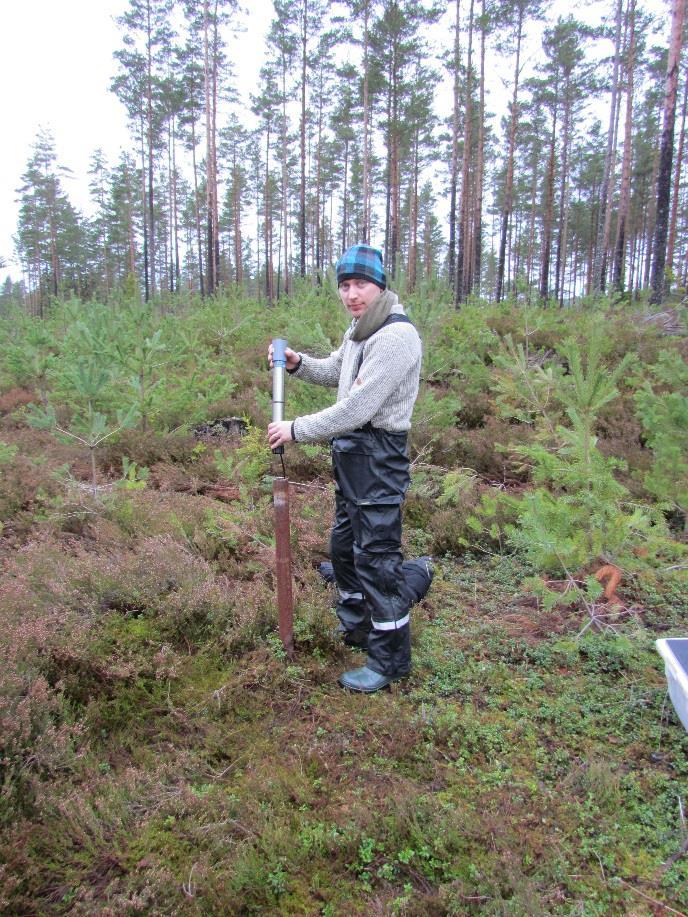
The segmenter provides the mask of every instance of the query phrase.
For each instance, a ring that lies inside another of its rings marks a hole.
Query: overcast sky
[[[100,146],[112,166],[118,158],[120,149],[130,148],[124,107],[108,88],[116,69],[113,53],[121,44],[120,32],[113,19],[127,8],[127,0],[13,0],[3,5],[2,20],[3,39],[0,49],[0,84],[2,88],[3,141],[0,145],[0,255],[8,264],[13,279],[19,279],[19,270],[13,262],[12,235],[16,232],[18,209],[16,198],[39,128],[50,128],[55,140],[58,164],[72,170],[75,177],[62,180],[73,206],[88,212],[90,207],[86,176],[93,151]],[[237,45],[246,49],[246,59],[236,61],[237,81],[253,90],[262,60],[263,39],[272,15],[272,3],[268,0],[251,0],[251,13],[246,19],[249,31]],[[0,283],[7,273],[0,270]]]
[[[87,175],[90,159],[97,146],[102,148],[110,166],[118,160],[120,149],[131,148],[124,108],[108,87],[117,67],[112,55],[122,42],[114,17],[125,11],[129,0],[14,0],[3,5],[3,41],[0,47],[0,84],[3,88],[3,141],[0,145],[0,258],[4,258],[15,281],[21,275],[14,261],[12,237],[17,228],[17,194],[39,127],[50,129],[55,140],[58,164],[72,170],[73,177],[62,180],[71,202],[82,211],[90,213]],[[250,0],[250,13],[244,19],[247,29],[231,50],[237,87],[245,99],[255,89],[259,70],[263,60],[264,39],[273,14],[272,0]],[[592,0],[573,13],[596,25],[614,8],[613,0]],[[644,8],[653,8],[667,27],[660,30],[669,36],[668,0],[645,0]],[[549,16],[571,12],[570,0],[555,0]],[[492,96],[488,104],[493,106],[506,96],[503,89]],[[8,272],[0,270],[0,283]]]

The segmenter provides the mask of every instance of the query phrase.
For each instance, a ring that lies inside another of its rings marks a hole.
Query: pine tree
[[[185,0],[184,7],[191,34],[196,36],[202,51],[204,124],[205,129],[206,253],[206,271],[205,286],[207,294],[213,294],[220,284],[219,174],[218,169],[218,108],[220,97],[226,94],[227,59],[223,38],[223,29],[229,26],[232,14],[237,8],[237,0],[203,0],[202,5],[189,0]]]
[[[501,17],[508,32],[508,38],[499,46],[502,51],[511,50],[514,56],[514,70],[512,95],[509,112],[509,123],[507,135],[507,145],[506,166],[502,204],[501,226],[497,274],[496,296],[497,302],[502,299],[506,266],[506,257],[507,237],[509,232],[513,202],[514,159],[516,149],[519,118],[519,86],[522,68],[521,55],[527,14],[533,20],[539,19],[542,14],[543,5],[541,1],[531,2],[527,0],[509,1],[500,6]]]
[[[249,137],[248,131],[242,126],[237,116],[233,113],[227,125],[220,133],[220,154],[223,161],[227,162],[229,174],[222,222],[231,243],[228,249],[232,252],[233,270],[232,281],[239,285],[243,283],[243,247],[242,224],[243,206],[248,180],[244,163],[247,156]]]
[[[70,171],[57,164],[54,141],[50,132],[41,129],[33,146],[33,151],[21,180],[22,184],[17,190],[20,208],[16,242],[17,252],[22,262],[28,283],[32,305],[41,317],[50,298],[65,292],[83,293],[79,264],[85,241],[81,220],[62,188],[61,177]]]
[[[172,0],[129,0],[128,10],[116,21],[124,29],[123,41],[124,47],[114,53],[121,70],[112,83],[112,89],[126,106],[130,118],[137,126],[141,147],[144,208],[144,286],[146,302],[156,291],[156,237],[155,160],[160,148],[164,115],[158,103],[160,86],[165,70],[164,60],[171,46],[172,34],[169,22]]]
[[[659,170],[657,180],[657,193],[656,218],[652,252],[651,302],[655,304],[661,303],[665,294],[666,282],[665,273],[670,193],[674,139],[674,128],[678,80],[678,73],[686,6],[686,0],[673,0],[672,6],[671,29],[667,67]]]
[[[297,52],[297,42],[292,20],[284,4],[275,4],[276,15],[272,22],[267,38],[269,61],[265,72],[270,71],[272,77],[271,92],[278,102],[279,110],[273,113],[274,126],[279,132],[280,192],[281,201],[279,259],[280,263],[278,290],[288,294],[291,286],[291,237],[290,208],[292,189],[290,179],[293,162],[293,138],[289,130],[288,106],[295,99],[297,85],[292,78],[292,71],[295,64]]]
[[[359,73],[357,68],[350,64],[346,64],[337,70],[337,80],[334,87],[337,94],[330,117],[330,125],[341,164],[339,185],[341,192],[339,247],[343,251],[359,237],[354,237],[351,227],[351,211],[350,207],[352,158],[356,150],[359,138],[357,128],[360,122],[362,111],[362,103],[359,90]]]
[[[596,293],[604,291],[606,283],[607,259],[612,210],[613,166],[616,149],[616,143],[619,107],[619,91],[623,10],[623,0],[616,0],[614,50],[609,118],[603,180],[600,192],[600,199],[593,279],[593,288]]]
[[[109,177],[107,164],[102,149],[96,149],[92,155],[89,170],[90,181],[89,188],[96,210],[91,225],[96,247],[96,269],[98,277],[97,287],[102,290],[103,294],[107,299],[112,288],[111,266],[108,246],[107,231],[108,223],[107,200]]]
[[[371,49],[374,54],[374,64],[371,74],[380,103],[384,106],[381,115],[387,157],[386,174],[386,205],[385,260],[392,278],[396,278],[401,252],[401,182],[402,166],[412,149],[412,134],[408,128],[406,117],[413,102],[413,86],[419,86],[425,78],[431,83],[434,78],[433,71],[424,63],[428,56],[422,28],[437,20],[439,13],[437,8],[425,6],[416,0],[387,0],[380,17],[374,25],[371,35]]]
[[[180,136],[187,151],[191,153],[193,196],[191,201],[193,218],[193,242],[196,252],[196,263],[195,272],[198,278],[198,288],[202,297],[206,293],[204,263],[202,223],[204,204],[200,191],[199,166],[197,155],[197,150],[201,141],[200,126],[204,102],[204,81],[202,41],[198,33],[191,30],[184,45],[176,49],[175,70],[176,80],[180,87],[184,104],[178,115]],[[190,237],[186,246],[191,243]]]
[[[674,170],[671,209],[667,245],[667,255],[666,262],[668,278],[676,278],[674,267],[674,257],[677,229],[677,222],[679,207],[679,192],[681,181],[685,144],[686,126],[686,119],[688,112],[688,72],[687,72],[682,104],[681,121],[676,157],[676,162]]]
[[[629,0],[627,15],[627,48],[624,62],[625,92],[626,101],[623,152],[621,171],[621,182],[617,215],[617,223],[612,270],[612,287],[617,292],[622,292],[624,288],[625,257],[630,206],[633,110],[634,82],[636,59],[636,27],[635,0]]]
[[[361,211],[361,228],[355,233],[356,239],[370,244],[372,221],[372,178],[374,163],[371,138],[372,134],[371,122],[375,88],[373,84],[371,54],[371,29],[378,12],[379,4],[373,0],[341,0],[348,13],[347,19],[352,21],[353,29],[345,28],[341,36],[341,41],[351,42],[362,49],[356,68],[361,80],[361,100],[362,128],[360,162],[361,166],[361,187],[360,191]],[[347,207],[351,206],[352,202],[347,202]],[[343,20],[335,19],[337,23]]]
[[[107,247],[113,263],[113,278],[121,287],[126,281],[129,288],[136,288],[138,269],[138,240],[144,220],[141,202],[138,192],[141,182],[133,156],[122,152],[119,163],[111,170],[109,177],[109,189],[107,205]]]
[[[280,111],[280,98],[274,66],[269,64],[261,68],[261,93],[253,98],[253,112],[260,118],[263,149],[261,167],[263,174],[261,193],[262,205],[258,209],[263,215],[263,234],[265,265],[265,292],[269,305],[273,305],[276,295],[274,261],[274,229],[276,182],[271,170],[272,146],[274,137],[279,125]]]

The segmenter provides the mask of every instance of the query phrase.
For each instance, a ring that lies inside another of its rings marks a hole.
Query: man
[[[336,612],[340,620],[339,632],[347,645],[367,648],[366,665],[343,674],[338,683],[351,690],[372,693],[409,674],[411,665],[409,609],[417,597],[406,582],[402,569],[401,536],[401,508],[410,480],[406,438],[418,389],[422,352],[420,337],[394,293],[388,290],[381,252],[361,243],[348,249],[335,265],[340,299],[353,318],[339,349],[326,358],[318,359],[286,349],[286,371],[306,381],[337,388],[337,402],[323,411],[268,425],[268,436],[271,449],[291,441],[306,442],[331,441],[336,490],[336,514],[331,536],[331,555],[339,596]]]

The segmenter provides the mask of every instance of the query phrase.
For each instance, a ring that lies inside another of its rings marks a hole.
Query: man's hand
[[[274,449],[284,444],[292,441],[291,426],[291,421],[277,421],[269,423],[268,430],[268,438],[271,449]]]
[[[300,355],[289,348],[285,348],[286,368],[287,370],[291,371],[297,368],[300,362]],[[270,343],[268,350],[268,357],[269,367],[273,369],[273,347]]]

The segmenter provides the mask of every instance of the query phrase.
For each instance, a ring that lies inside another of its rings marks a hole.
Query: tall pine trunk
[[[543,218],[543,228],[542,257],[540,283],[540,295],[543,301],[547,301],[549,293],[549,277],[554,216],[553,218],[556,139],[556,131],[557,111],[555,106],[553,113],[550,147],[545,187],[545,196]]]
[[[236,145],[233,146],[233,174],[232,197],[233,232],[235,271],[235,281],[238,286],[243,283],[243,248],[241,224],[242,196],[241,178],[242,174],[239,169],[237,161],[236,149]]]
[[[178,186],[177,179],[176,150],[176,131],[173,119],[172,142],[172,157],[173,179],[172,208],[172,221],[174,236],[174,262],[175,284],[177,290],[179,290],[181,285],[181,268],[179,246]]]
[[[204,79],[206,114],[206,172],[207,230],[207,292],[211,295],[215,292],[219,283],[219,224],[216,139],[217,107],[217,0],[215,0],[213,14],[212,54],[211,56],[210,20],[208,0],[204,0]]]
[[[348,183],[349,161],[349,141],[347,136],[344,143],[343,181],[342,210],[341,239],[341,248],[344,252],[347,248],[348,236]]]
[[[674,277],[673,267],[677,220],[679,205],[679,194],[685,142],[685,135],[688,100],[688,74],[687,74],[682,106],[681,124],[673,182],[672,201],[667,248],[667,266],[670,276]]]
[[[301,68],[301,104],[300,127],[300,184],[299,207],[300,259],[300,275],[305,278],[306,270],[306,88],[307,66],[308,18],[308,0],[303,0],[303,12],[301,41],[302,45]]]
[[[613,165],[616,149],[615,145],[619,89],[619,78],[623,0],[617,0],[615,20],[615,48],[612,81],[610,113],[602,184],[600,192],[600,202],[597,237],[593,275],[593,291],[598,292],[604,291],[606,283],[607,256],[611,223],[611,210],[613,183]]]
[[[289,211],[288,147],[287,136],[288,123],[286,102],[287,98],[286,82],[287,62],[283,55],[282,60],[282,111],[281,134],[281,241],[283,248],[283,287],[285,295],[289,295],[291,281],[289,259],[289,227],[288,223]]]
[[[195,130],[196,120],[194,116],[191,121],[192,141],[192,166],[194,193],[194,216],[196,235],[197,255],[199,278],[199,288],[201,296],[205,297],[205,283],[203,263],[203,249],[198,178],[198,169],[196,157],[196,137]]]
[[[144,301],[148,302],[151,294],[150,273],[151,273],[149,240],[150,236],[150,220],[148,211],[146,191],[146,175],[145,138],[145,129],[143,121],[143,115],[141,115],[141,202],[142,208],[144,276]]]
[[[480,76],[478,130],[474,200],[474,211],[472,241],[472,260],[471,283],[468,291],[469,293],[477,287],[480,291],[482,258],[482,216],[485,146],[485,68],[486,34],[485,0],[482,0],[481,27]]]
[[[507,164],[505,184],[497,275],[496,301],[501,301],[503,292],[505,269],[507,238],[512,208],[515,148],[518,119],[518,99],[520,68],[520,60],[523,26],[523,7],[519,6],[516,39],[516,57],[514,73],[514,87],[511,105],[508,140]]]
[[[644,248],[643,252],[644,262],[642,273],[642,288],[648,288],[650,284],[652,265],[653,241],[656,223],[656,209],[657,201],[656,190],[659,171],[661,148],[661,137],[659,142],[655,142],[653,153],[652,170],[649,184],[646,188],[644,215]]]
[[[458,164],[459,125],[460,69],[460,0],[456,0],[455,7],[454,41],[453,50],[453,87],[452,132],[450,174],[449,232],[447,263],[448,267],[448,285],[454,290],[456,262],[456,239]]]
[[[418,181],[419,161],[418,144],[419,146],[418,130],[416,130],[413,143],[413,152],[412,173],[410,193],[409,224],[408,274],[407,283],[408,292],[414,292],[416,284],[417,264],[418,198]]]
[[[464,115],[464,134],[461,179],[461,187],[459,217],[459,230],[454,304],[457,306],[466,300],[466,289],[468,254],[470,250],[468,240],[469,228],[470,200],[469,175],[472,140],[472,45],[474,14],[474,2],[471,0],[470,4]]]
[[[268,305],[273,306],[275,297],[274,292],[273,234],[272,221],[272,207],[270,173],[270,129],[268,125],[266,140],[266,149],[264,195],[264,239],[266,268],[265,289]]]
[[[672,11],[672,24],[667,69],[663,124],[660,158],[657,185],[657,200],[655,216],[655,227],[652,251],[651,303],[660,304],[663,300],[666,288],[665,272],[673,148],[676,101],[678,85],[678,73],[685,14],[686,0],[674,0]]]
[[[630,205],[632,148],[632,134],[635,52],[635,0],[629,0],[628,49],[626,68],[626,101],[624,139],[624,147],[621,176],[621,186],[619,200],[615,246],[612,274],[613,289],[618,292],[622,292],[624,288],[625,258],[627,227]]]
[[[561,176],[561,190],[559,212],[559,229],[556,254],[555,273],[555,298],[562,306],[563,302],[563,294],[568,225],[569,205],[569,182],[568,165],[570,149],[571,102],[569,96],[569,87],[565,90],[564,119],[562,129],[562,146],[563,150]]]
[[[364,33],[363,56],[364,75],[363,84],[363,193],[363,216],[362,241],[367,244],[370,242],[371,224],[371,192],[370,169],[370,102],[369,79],[369,1],[365,0],[364,5]]]

